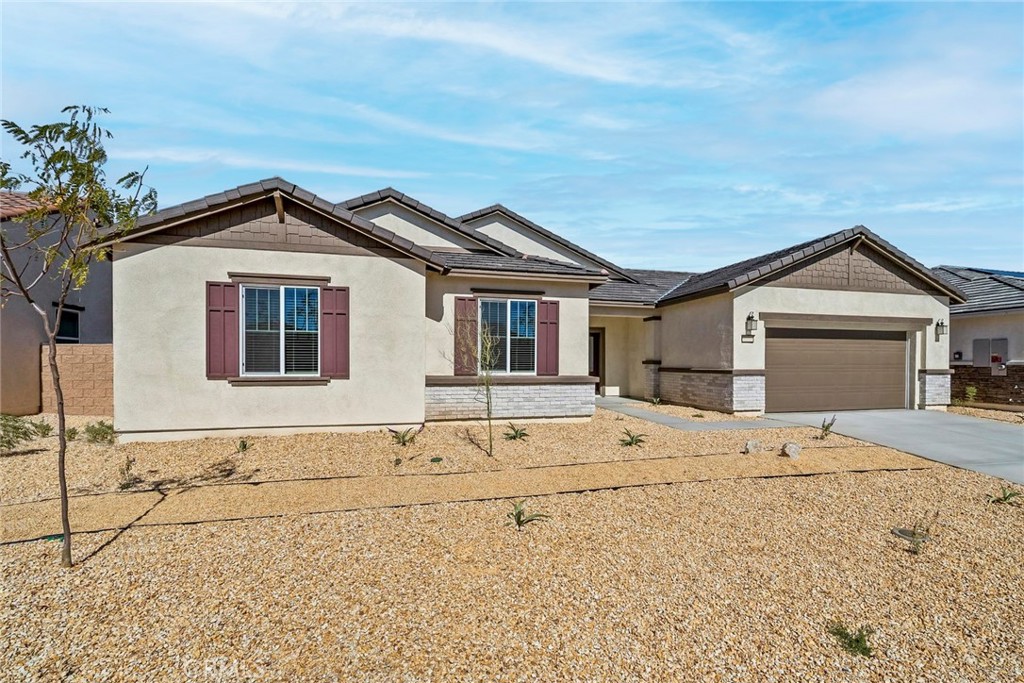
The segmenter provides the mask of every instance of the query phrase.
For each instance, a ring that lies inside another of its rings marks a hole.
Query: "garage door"
[[[906,408],[907,345],[906,332],[794,329],[768,327],[766,333],[766,412],[777,412],[895,408]]]

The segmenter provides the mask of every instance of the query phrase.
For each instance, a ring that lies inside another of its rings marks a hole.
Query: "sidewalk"
[[[769,452],[753,455],[727,454],[641,459],[496,471],[425,475],[402,475],[296,480],[208,485],[164,491],[120,492],[72,497],[70,511],[74,533],[124,529],[131,527],[181,524],[444,503],[526,497],[661,484],[718,480],[802,476],[833,473],[888,470],[929,469],[927,462],[886,448],[872,447],[805,448],[799,460],[790,460]],[[57,499],[0,506],[0,544],[32,540],[60,533]]]
[[[595,400],[597,407],[683,431],[721,431],[792,427],[794,424],[767,418],[760,418],[753,420],[718,421],[710,422],[696,422],[649,410],[644,408],[645,402],[630,398],[597,396]]]

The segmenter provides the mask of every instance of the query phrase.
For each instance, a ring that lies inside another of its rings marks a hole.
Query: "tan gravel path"
[[[790,476],[839,472],[926,468],[931,464],[918,458],[881,447],[805,448],[797,461],[771,453],[743,456],[733,454],[645,459],[496,471],[425,475],[415,474],[207,485],[173,490],[155,506],[157,492],[86,496],[74,499],[73,518],[76,532],[120,529],[135,521],[135,526],[180,524],[452,502],[510,498],[695,481]],[[55,500],[6,506],[0,542],[34,539],[58,532]],[[113,513],[104,517],[101,509],[107,504]]]

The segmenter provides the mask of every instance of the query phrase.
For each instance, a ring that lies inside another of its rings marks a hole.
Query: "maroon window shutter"
[[[234,283],[207,282],[207,379],[224,379],[239,376],[239,319],[238,315],[239,301],[238,285]]]
[[[321,292],[321,376],[339,379],[348,379],[350,375],[349,330],[350,325],[349,304],[349,289],[345,287],[322,287]]]
[[[557,376],[559,372],[559,357],[558,348],[559,330],[558,326],[559,310],[559,301],[539,301],[537,315],[537,376]]]
[[[474,376],[478,374],[477,363],[478,331],[478,320],[477,299],[473,297],[456,297],[455,302],[454,359],[454,374],[461,376]]]

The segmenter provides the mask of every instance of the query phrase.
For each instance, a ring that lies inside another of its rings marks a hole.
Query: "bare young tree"
[[[156,192],[144,184],[145,171],[129,173],[109,184],[105,171],[107,156],[103,143],[113,135],[97,123],[97,117],[109,113],[105,108],[70,106],[61,111],[69,117],[66,121],[32,126],[26,129],[9,120],[2,120],[3,129],[25,149],[19,158],[32,169],[30,173],[15,172],[9,160],[0,160],[0,187],[4,190],[25,189],[34,207],[14,220],[24,230],[0,229],[0,303],[5,305],[13,298],[20,298],[39,315],[48,345],[48,363],[57,405],[58,431],[58,477],[63,538],[60,563],[66,568],[72,565],[71,540],[66,473],[66,418],[57,355],[57,332],[69,293],[85,286],[92,262],[107,258],[107,251],[93,246],[100,237],[109,240],[134,227],[139,215],[156,210]],[[48,300],[54,290],[55,315],[50,315],[42,298],[43,289]]]
[[[478,389],[477,400],[484,404],[487,433],[487,445],[484,449],[488,456],[494,456],[493,414],[494,410],[493,383],[494,369],[502,357],[503,346],[501,338],[495,335],[488,324],[481,324],[480,320],[475,319],[471,321],[457,321],[457,325],[465,325],[456,335],[461,342],[456,350],[457,358],[456,364],[477,369],[477,385]]]

